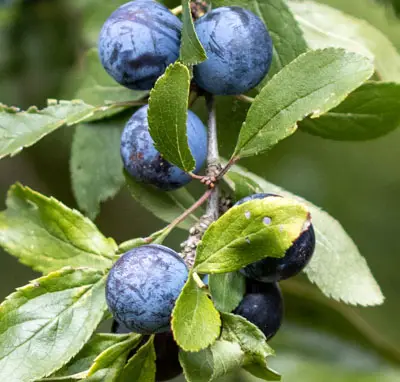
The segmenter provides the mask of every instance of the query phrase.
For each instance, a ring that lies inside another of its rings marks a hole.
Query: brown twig
[[[217,183],[215,183],[217,175],[221,170],[218,145],[215,103],[214,97],[211,95],[206,95],[206,99],[209,117],[208,120],[208,143],[207,166],[206,177],[201,177],[196,175],[195,178],[199,179],[210,187],[208,191],[209,195],[206,214],[202,216],[199,222],[190,229],[188,240],[182,243],[182,255],[189,267],[193,267],[195,260],[197,247],[203,235],[212,222],[218,219],[220,210],[219,187]],[[214,179],[214,183],[210,181]]]

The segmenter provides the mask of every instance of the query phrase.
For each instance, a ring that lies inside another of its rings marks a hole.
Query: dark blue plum
[[[188,277],[188,268],[180,256],[173,250],[160,245],[146,245],[134,249],[124,254],[113,266],[108,276],[106,287],[106,298],[108,306],[115,320],[133,332],[144,334],[162,333],[170,330],[170,317],[175,303]]]
[[[268,257],[254,263],[250,264],[241,270],[241,271],[246,277],[263,282],[273,282],[283,280],[294,276],[304,269],[311,259],[315,249],[315,232],[311,223],[307,229],[295,240],[290,248],[286,252],[285,256],[281,258],[276,258]],[[260,193],[243,198],[235,204],[239,205],[254,199],[264,199],[265,197],[278,196],[280,195]]]
[[[196,21],[195,27],[199,38],[206,51],[208,59],[194,68],[194,79],[199,86],[210,93],[220,95],[233,95],[247,92],[259,84],[266,75],[271,65],[272,57],[272,41],[267,29],[261,19],[251,12],[240,7],[233,6],[217,8]]]
[[[156,355],[156,382],[168,381],[178,376],[183,373],[179,360],[179,348],[173,337],[172,332],[166,332],[155,335],[154,343]],[[119,334],[127,334],[131,332],[126,326],[120,324],[114,319],[111,332]],[[133,356],[133,351],[130,356]]]
[[[101,30],[98,45],[101,62],[108,74],[123,86],[136,90],[148,90],[152,88],[157,80],[164,72],[167,66],[177,60],[179,53],[182,22],[163,5],[151,0],[134,0],[120,7],[107,19]]]
[[[280,195],[269,193],[257,193],[243,198],[236,202],[235,205],[237,206],[253,200],[258,199],[263,199],[270,196],[273,197],[281,197]]]
[[[277,283],[262,283],[251,280],[247,280],[247,289],[246,294],[239,305],[234,311],[234,313],[243,317],[258,327],[264,334],[268,340],[272,338],[280,328],[282,321],[284,308],[282,295],[279,287]]]
[[[156,354],[156,382],[168,381],[182,374],[183,371],[179,361],[179,348],[173,337],[172,332],[166,332],[168,333],[156,334],[154,342]]]
[[[136,111],[127,124],[121,136],[121,155],[126,171],[137,180],[146,183],[154,185],[164,190],[173,190],[183,186],[191,181],[191,177],[182,170],[162,158],[160,153],[155,149],[153,141],[149,133],[147,115],[148,106],[146,105]],[[193,112],[188,111],[187,127],[188,143],[193,156],[196,162],[196,167],[194,173],[199,172],[205,161],[207,153],[207,135],[206,128],[198,117]]]

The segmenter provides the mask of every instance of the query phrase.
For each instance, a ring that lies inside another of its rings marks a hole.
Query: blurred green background
[[[328,300],[300,277],[293,283],[283,284],[286,303],[286,321],[280,332],[270,343],[278,352],[271,365],[284,375],[284,382],[338,381],[373,382],[400,381],[400,255],[399,224],[400,202],[400,129],[389,135],[371,142],[350,143],[329,141],[300,133],[281,143],[267,155],[244,161],[244,165],[271,181],[299,194],[322,207],[339,220],[354,239],[368,262],[386,297],[385,305],[373,308],[350,308]],[[73,80],[82,63],[82,57],[87,48],[95,45],[98,32],[104,19],[122,2],[115,0],[41,0],[0,7],[0,102],[25,108],[31,105],[45,106],[47,98],[68,99],[73,96],[78,84]],[[19,181],[47,195],[52,195],[72,207],[76,207],[69,178],[69,152],[73,128],[63,128],[52,134],[33,147],[13,158],[0,161],[0,205],[3,210],[7,189],[12,183]],[[153,232],[164,225],[140,206],[123,190],[117,198],[104,204],[96,222],[104,233],[120,241]],[[395,18],[393,11],[370,0],[327,0],[323,2],[366,20],[386,33],[400,51],[400,20]],[[0,294],[2,298],[37,275],[0,250]],[[241,122],[230,125],[223,125],[224,117],[234,112],[240,117],[241,111],[237,103],[222,99],[219,103],[218,114],[224,128],[220,133],[221,151],[227,156]],[[185,232],[176,232],[168,240],[176,249],[185,236]],[[225,379],[229,381],[253,381],[251,377],[239,374]],[[177,1],[167,1],[172,7]]]

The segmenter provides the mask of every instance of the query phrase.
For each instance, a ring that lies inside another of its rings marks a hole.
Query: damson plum
[[[154,344],[156,355],[156,382],[168,381],[178,376],[182,373],[182,368],[179,362],[179,348],[175,341],[171,332],[166,332],[155,335]],[[125,326],[120,324],[114,319],[111,332],[119,334],[126,334],[132,332]],[[133,357],[133,354],[129,355]]]
[[[156,382],[168,381],[180,375],[183,371],[179,361],[179,348],[175,341],[171,332],[165,332],[167,333],[156,334],[154,342],[156,354]]]
[[[166,332],[170,330],[170,317],[176,301],[188,277],[188,268],[180,256],[173,250],[161,245],[146,245],[134,249],[122,255],[112,268],[108,276],[106,287],[106,298],[109,309],[118,323],[125,325],[130,331],[142,334],[150,334]]]
[[[315,235],[313,227],[311,223],[306,230],[295,240],[290,248],[286,252],[285,256],[281,258],[276,258],[268,257],[251,264],[242,269],[241,271],[246,277],[263,282],[273,282],[286,279],[294,276],[304,269],[311,259],[315,248]],[[235,204],[239,205],[251,200],[257,199],[261,199],[272,196],[277,196],[279,195],[259,193],[243,198]]]
[[[101,62],[108,74],[123,86],[136,90],[148,90],[152,88],[156,81],[164,72],[167,66],[176,61],[179,55],[182,22],[164,6],[152,0],[134,0],[120,7],[107,19],[101,30],[98,45]]]
[[[259,84],[268,72],[272,59],[272,40],[262,20],[248,10],[235,6],[214,9],[196,21],[195,26],[197,34],[207,53],[208,59],[200,64],[194,67],[194,79],[199,86],[210,93],[220,95],[233,95],[247,92]]]
[[[190,182],[192,178],[182,170],[163,159],[161,155],[155,148],[151,137],[149,131],[147,115],[148,106],[146,105],[137,110],[128,122],[121,136],[121,154],[125,169],[129,174],[137,180],[142,182],[151,184],[164,190],[173,190],[181,187]],[[188,111],[187,127],[188,143],[193,156],[196,162],[196,169],[192,172],[197,173],[201,168],[205,161],[207,153],[207,137],[206,128],[198,117],[193,112]]]
[[[234,313],[243,317],[258,327],[264,334],[268,340],[272,338],[280,328],[283,317],[283,298],[279,287],[277,283],[262,283],[252,280],[247,280],[247,291],[241,302],[234,312]]]

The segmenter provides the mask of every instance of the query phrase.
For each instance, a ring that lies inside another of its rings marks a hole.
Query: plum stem
[[[188,107],[191,108],[199,98],[199,95],[197,91],[191,91],[190,96],[189,94]]]
[[[197,209],[210,198],[210,196],[213,190],[209,189],[190,207],[167,226],[166,230],[169,232],[183,221],[193,212]]]
[[[171,231],[182,222],[193,212],[197,209],[208,200],[211,194],[212,190],[208,189],[195,203],[168,225],[161,230],[156,232],[150,236],[143,238],[143,242],[138,242],[137,238],[126,241],[120,244],[118,248],[118,254],[124,253],[138,246],[139,245],[156,243],[161,244]]]
[[[182,5],[178,6],[170,10],[174,15],[178,15],[182,13],[183,9]]]
[[[240,157],[236,156],[232,156],[228,162],[221,170],[218,175],[217,180],[223,179],[221,178],[230,170],[232,166],[236,164],[237,161],[239,161]]]
[[[247,96],[243,94],[238,94],[240,95],[236,95],[235,98],[241,101],[248,103],[253,103],[255,99],[251,97]]]
[[[206,289],[207,287],[204,283],[200,277],[197,272],[193,272],[193,275],[192,276],[194,280],[200,289]]]

